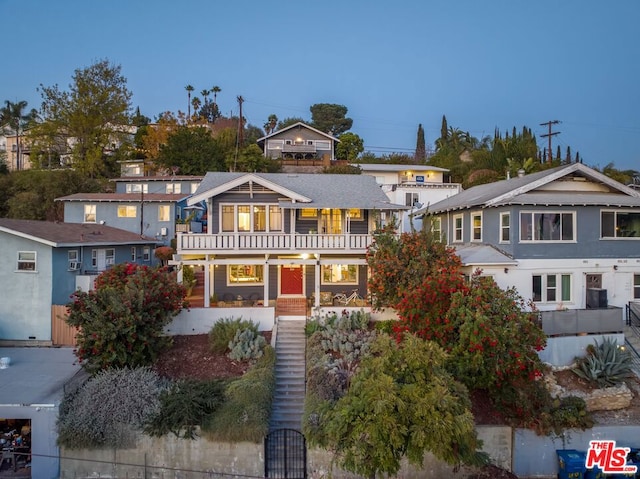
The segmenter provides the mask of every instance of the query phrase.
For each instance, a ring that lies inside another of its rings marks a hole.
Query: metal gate
[[[306,479],[307,475],[306,458],[306,442],[303,434],[297,430],[291,429],[279,429],[271,432],[265,437],[264,445],[265,461],[265,477],[277,479]]]

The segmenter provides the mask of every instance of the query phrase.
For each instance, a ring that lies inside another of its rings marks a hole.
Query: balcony
[[[283,153],[316,153],[317,149],[315,144],[310,145],[304,144],[285,144],[282,149]]]
[[[218,234],[199,234],[183,233],[177,235],[177,250],[178,254],[209,253],[222,252],[226,254],[269,253],[279,254],[294,253],[337,253],[364,254],[372,241],[372,235],[366,234],[298,234],[272,233],[240,233]]]

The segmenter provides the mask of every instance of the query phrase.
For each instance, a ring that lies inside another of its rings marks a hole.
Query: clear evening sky
[[[104,59],[121,66],[136,107],[153,119],[162,111],[187,111],[186,84],[195,86],[194,96],[216,85],[222,89],[217,98],[223,114],[238,113],[237,95],[244,96],[243,113],[251,124],[262,127],[269,115],[310,119],[309,106],[316,103],[337,103],[347,106],[354,121],[352,131],[363,137],[366,149],[375,153],[414,152],[418,123],[422,123],[430,146],[439,135],[443,113],[450,125],[479,137],[528,125],[537,136],[539,146],[547,143],[540,135],[548,132],[540,123],[559,119],[553,130],[562,132],[553,138],[554,157],[558,143],[564,156],[568,145],[589,166],[603,167],[612,161],[617,168],[640,170],[640,0],[389,0],[263,1],[241,0],[106,0],[0,0],[0,20],[4,58],[0,79],[0,102],[28,100],[28,108],[39,108],[41,98],[36,89],[40,84],[67,89],[74,71]]]

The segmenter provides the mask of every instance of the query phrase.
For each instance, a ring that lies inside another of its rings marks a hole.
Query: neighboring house
[[[68,304],[72,293],[78,289],[87,290],[91,289],[96,276],[111,265],[126,262],[154,265],[158,262],[152,254],[156,244],[154,239],[100,224],[72,224],[41,221],[0,218],[0,289],[3,299],[0,305],[0,341],[23,341],[46,344],[52,343],[52,324],[55,307]]]
[[[363,175],[228,173],[207,173],[196,193],[188,201],[189,205],[206,202],[209,228],[208,234],[178,234],[176,264],[190,264],[204,270],[205,307],[209,305],[209,296],[215,293],[220,298],[245,299],[253,297],[267,305],[269,300],[313,297],[316,307],[320,302],[320,295],[358,289],[362,297],[366,296],[368,271],[366,261],[366,252],[378,221],[384,221],[407,207],[392,204],[372,177]]]
[[[413,229],[420,230],[422,223],[420,218],[410,219],[411,212],[438,202],[461,192],[462,188],[460,184],[448,182],[448,169],[425,165],[393,164],[369,164],[360,163],[350,165],[361,168],[362,174],[376,177],[376,181],[387,195],[392,203],[405,205],[412,208],[403,214],[401,225],[403,232],[411,231],[411,223],[413,220]]]
[[[335,160],[335,147],[339,140],[335,137],[300,122],[294,124],[258,139],[257,143],[263,150],[265,157],[281,160],[281,164],[285,165],[308,166],[330,166]]]
[[[545,312],[542,320],[558,318],[557,312],[564,312],[564,324],[553,321],[544,327],[548,334],[593,333],[622,330],[623,310],[610,307],[624,308],[630,301],[640,300],[640,193],[582,164],[576,163],[475,187],[418,211],[414,214],[427,213],[435,232],[456,249],[467,274],[481,268],[484,275],[491,275],[502,288],[514,286],[522,297],[532,300],[538,310]],[[565,353],[577,355],[576,350]]]
[[[14,130],[7,130],[0,138],[0,150],[6,151],[6,161],[7,167],[11,171],[31,169],[31,162],[30,158],[31,150],[30,143],[24,133],[21,133],[19,140],[20,147],[18,150],[18,138]]]

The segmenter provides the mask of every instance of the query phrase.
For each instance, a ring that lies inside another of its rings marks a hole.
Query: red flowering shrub
[[[162,246],[155,248],[154,253],[155,257],[161,261],[162,265],[166,265],[167,261],[171,260],[175,252],[174,248],[167,246]]]
[[[87,292],[78,291],[71,296],[72,300],[67,306],[69,315],[66,321],[72,326],[78,327],[76,355],[86,369],[93,372],[110,367],[135,367],[151,364],[162,351],[171,345],[170,338],[163,333],[164,327],[187,305],[184,300],[186,293],[184,287],[176,282],[175,275],[164,268],[151,268],[130,263],[117,265],[104,272],[96,279],[95,290]]]

